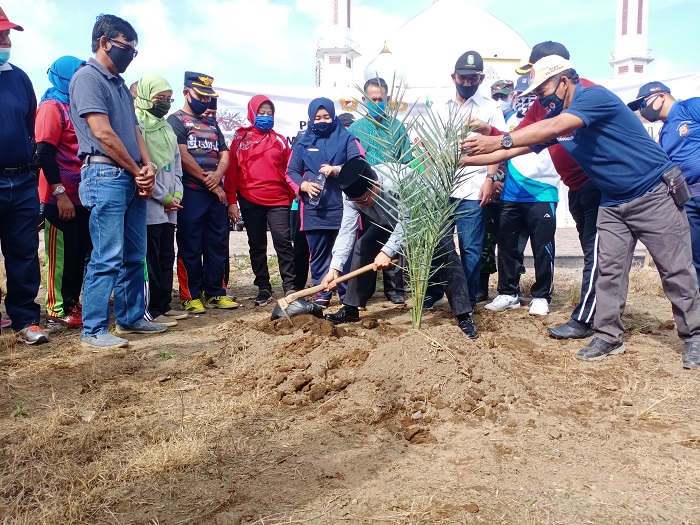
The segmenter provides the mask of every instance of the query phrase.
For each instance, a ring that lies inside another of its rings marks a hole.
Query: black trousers
[[[291,238],[293,242],[293,259],[295,279],[294,282],[294,289],[301,290],[305,288],[309,277],[309,269],[310,251],[305,232],[300,230],[299,210],[292,210],[290,213],[290,220],[292,227]]]
[[[433,267],[438,269],[428,284],[427,295],[431,295],[431,288],[440,287],[440,298],[443,288],[454,316],[473,312],[473,307],[469,298],[469,292],[467,280],[461,260],[456,251],[453,237],[451,234],[441,240],[436,249],[432,263]]]
[[[391,235],[387,228],[369,222],[369,226],[365,229],[362,235],[355,243],[352,255],[352,260],[349,271],[353,271],[373,262]],[[371,271],[360,275],[347,282],[347,289],[343,303],[350,306],[365,307],[367,302],[375,292],[377,279],[376,272]]]
[[[154,319],[163,314],[170,311],[173,287],[173,267],[175,259],[174,241],[175,237],[175,225],[170,223],[147,225],[147,257],[148,285],[149,295],[146,316]]]
[[[534,259],[535,281],[530,291],[532,297],[550,300],[553,287],[555,247],[556,215],[556,203],[540,202],[519,202],[501,201],[500,207],[501,212],[498,239],[498,294],[515,295],[519,290],[520,272],[523,260],[523,249],[521,241],[524,233],[529,237]]]
[[[294,249],[290,237],[290,206],[265,206],[254,203],[246,199],[238,193],[238,203],[245,222],[252,268],[255,275],[254,285],[261,289],[272,290],[267,262],[267,226],[269,226],[274,248],[277,255],[279,268],[285,292],[295,289]]]
[[[44,209],[45,226],[44,231],[45,241],[47,276],[47,287],[46,303],[47,315],[61,317],[69,313],[70,309],[80,302],[80,295],[82,290],[86,259],[92,250],[92,246],[89,228],[90,211],[86,207],[75,205],[75,219],[68,221],[64,221],[59,218],[57,205],[45,204]]]
[[[405,292],[405,285],[404,270],[406,263],[404,256],[398,253],[395,257],[398,261],[396,265],[382,271],[383,284],[384,288],[384,293],[387,298],[391,295],[398,294],[403,295]],[[374,223],[366,214],[361,214],[361,219],[363,228],[360,232],[360,238]]]
[[[584,258],[584,267],[582,277],[581,298],[579,303],[571,314],[571,318],[584,323],[592,323],[594,318],[596,300],[595,285],[598,275],[597,242],[598,235],[597,230],[597,218],[602,194],[590,180],[577,190],[570,190],[568,196],[570,212],[575,221]]]

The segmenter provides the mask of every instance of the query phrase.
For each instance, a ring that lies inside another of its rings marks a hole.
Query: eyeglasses
[[[136,49],[129,45],[125,43],[118,40],[112,38],[108,38],[108,40],[122,49],[126,50],[130,52],[134,58],[138,55],[138,51]]]
[[[640,109],[647,107],[649,104],[653,104],[654,100],[660,95],[654,95],[641,101],[640,105],[639,106]]]
[[[168,97],[164,97],[158,96],[160,97],[153,97],[153,99],[152,100],[165,102],[172,103],[176,100],[173,98]]]

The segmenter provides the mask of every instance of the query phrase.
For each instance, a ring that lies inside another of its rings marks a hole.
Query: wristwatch
[[[52,194],[53,196],[57,196],[66,192],[66,188],[62,185],[58,185],[53,191]]]
[[[505,133],[502,138],[501,141],[501,145],[504,149],[508,149],[512,147],[513,145],[513,140],[510,134],[511,133]]]

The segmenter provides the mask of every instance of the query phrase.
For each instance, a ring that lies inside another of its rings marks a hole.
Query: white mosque
[[[352,39],[352,0],[325,0],[328,8],[328,21],[318,42],[316,73],[316,86],[326,88],[345,88],[360,84],[367,78],[377,75],[406,83],[410,88],[431,89],[452,86],[449,74],[453,69],[455,57],[449,54],[435,53],[435,49],[478,50],[484,59],[487,85],[500,78],[513,78],[515,67],[527,61],[531,47],[516,30],[488,12],[465,0],[434,0],[432,4],[391,33],[378,33],[375,42],[363,41],[364,49],[382,50],[378,55],[362,56],[359,44]],[[649,0],[616,0],[616,23],[615,50],[611,55],[610,61],[615,77],[637,77],[645,73],[645,66],[653,60],[648,44]]]

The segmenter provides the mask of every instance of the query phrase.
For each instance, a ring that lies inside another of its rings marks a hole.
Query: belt
[[[0,174],[7,176],[15,176],[28,171],[32,168],[28,163],[27,165],[15,167],[0,167]]]
[[[85,157],[84,164],[105,164],[113,166],[121,169],[121,166],[109,157],[101,155],[89,155]]]

